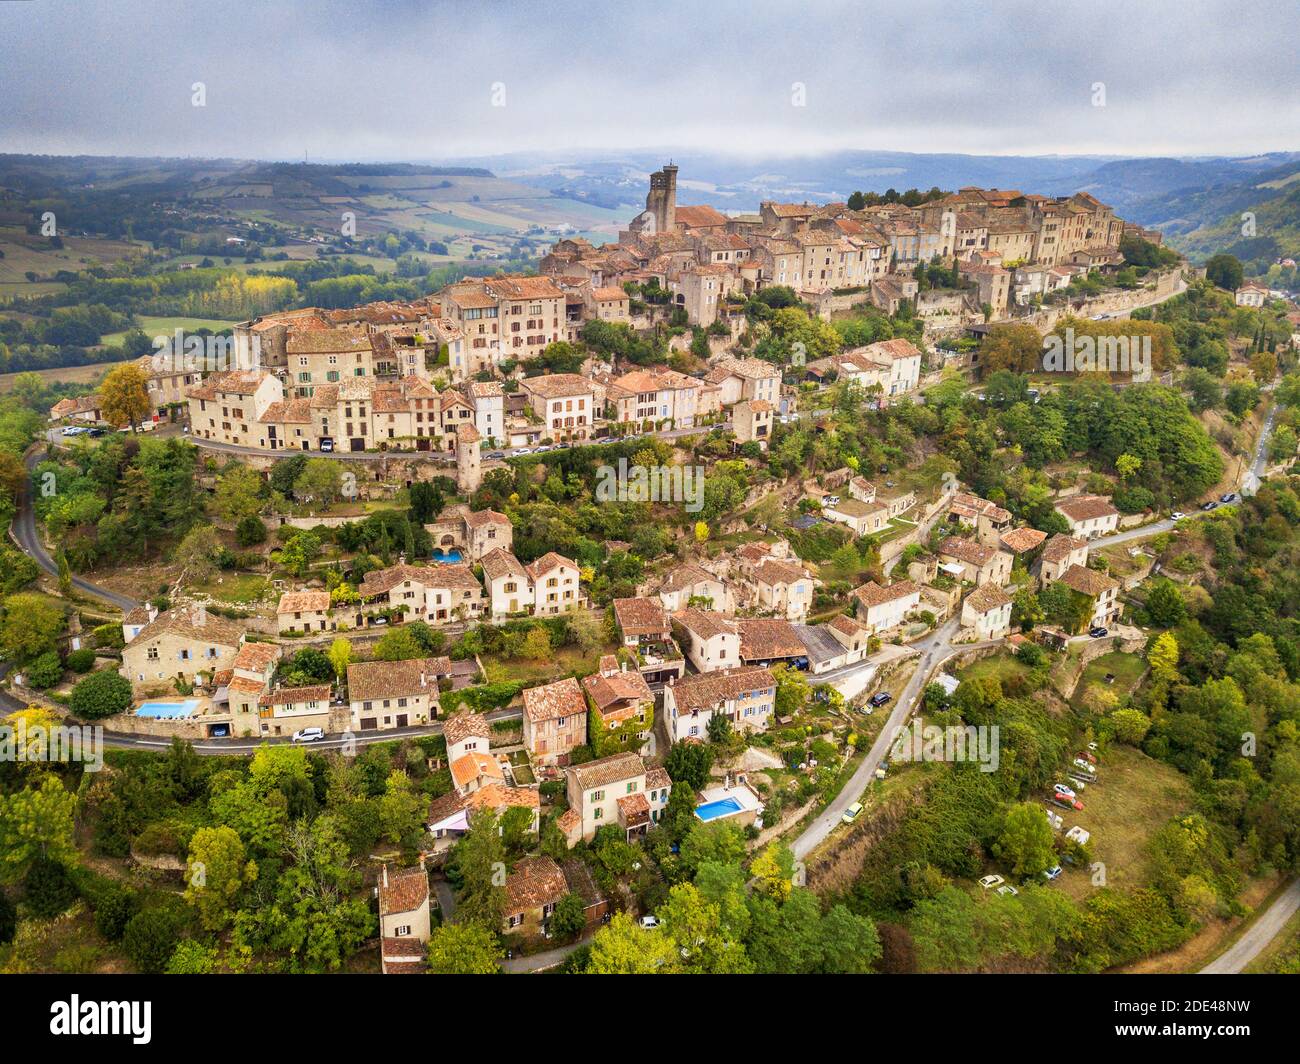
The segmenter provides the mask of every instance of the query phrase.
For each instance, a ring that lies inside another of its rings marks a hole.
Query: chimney
[[[388,886],[388,866],[386,862],[382,867],[382,885],[385,890]]]
[[[146,610],[150,624],[158,617],[158,609],[152,602],[146,605]]]
[[[422,668],[420,675],[420,683],[421,687],[427,686],[427,676],[426,672]]]

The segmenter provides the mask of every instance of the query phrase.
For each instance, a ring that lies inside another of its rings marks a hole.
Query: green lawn
[[[1088,696],[1090,689],[1108,690],[1121,700],[1135,689],[1146,671],[1146,661],[1139,655],[1115,651],[1098,657],[1086,667],[1070,702],[1077,709],[1088,708]],[[1105,677],[1108,673],[1114,676],[1114,681],[1107,685]]]
[[[194,590],[218,600],[237,605],[245,605],[259,601],[266,595],[270,587],[270,582],[265,575],[246,573],[221,573],[206,584],[195,587]]]
[[[585,655],[578,647],[564,647],[556,649],[546,661],[531,661],[523,659],[505,659],[483,655],[482,660],[487,682],[521,682],[527,685],[533,685],[550,682],[571,674],[585,675],[595,672],[601,655],[614,652],[614,647],[610,646]]]
[[[991,676],[998,679],[1005,687],[1011,686],[1011,681],[1021,681],[1028,677],[1030,670],[1005,651],[982,658],[955,673],[959,680],[982,678]]]

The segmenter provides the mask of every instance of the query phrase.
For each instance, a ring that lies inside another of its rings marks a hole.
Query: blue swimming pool
[[[706,822],[743,811],[743,806],[735,799],[729,797],[700,805],[696,808],[695,815],[701,820]]]
[[[462,554],[458,549],[447,551],[437,550],[433,551],[432,558],[436,563],[445,564],[459,564],[462,560]]]
[[[136,716],[158,719],[173,719],[191,716],[200,704],[198,700],[188,700],[180,702],[144,702],[136,710]]]

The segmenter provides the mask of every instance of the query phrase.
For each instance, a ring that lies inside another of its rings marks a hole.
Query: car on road
[[[991,874],[983,877],[978,881],[981,888],[986,890],[1001,886],[1005,883],[1005,879],[1001,875]]]
[[[64,428],[62,431],[62,435],[66,437],[82,435],[89,430],[83,426],[70,426]]]
[[[1187,517],[1187,513],[1180,511],[1174,511],[1171,515],[1171,519],[1176,521],[1184,519]]]
[[[1238,499],[1236,493],[1229,492],[1222,495],[1221,496],[1219,501],[1226,504],[1234,502]]]
[[[332,438],[328,437],[322,437],[319,444],[319,448],[322,453],[332,453],[334,450],[334,442]]]
[[[496,460],[504,459],[506,456],[504,451],[498,451],[489,452],[487,456],[489,459]]]
[[[853,802],[844,813],[841,818],[842,822],[847,823],[853,823],[863,810],[863,806],[861,802]]]
[[[318,727],[309,727],[293,733],[292,742],[297,743],[318,741],[325,739],[325,734],[322,728]]]
[[[1049,869],[1044,871],[1042,875],[1047,881],[1053,881],[1060,877],[1062,873],[1062,867],[1058,864]]]
[[[1075,790],[1064,784],[1058,783],[1053,786],[1054,793],[1063,795],[1068,798],[1072,798],[1076,797]]]
[[[1218,503],[1212,499],[1201,504],[1200,509],[1203,511],[1211,511],[1217,508]]]
[[[888,692],[878,692],[869,698],[869,704],[873,707],[879,707],[884,705],[892,700],[892,695]]]
[[[1052,800],[1057,804],[1067,808],[1070,808],[1076,811],[1083,811],[1084,807],[1083,803],[1076,798],[1070,798],[1058,793],[1053,793]]]
[[[645,915],[640,918],[640,927],[647,929],[652,929],[659,926],[659,921],[656,916],[650,915]]]
[[[525,447],[521,448],[515,448],[510,453],[512,457],[516,457],[526,455],[530,453],[529,449]]]
[[[1018,896],[1018,890],[1013,886],[1009,884],[1005,884],[998,887],[996,892],[998,895],[1009,896]]]
[[[1097,639],[1105,637],[1108,635],[1108,629],[1100,626],[1089,628],[1089,633],[1090,637]]]

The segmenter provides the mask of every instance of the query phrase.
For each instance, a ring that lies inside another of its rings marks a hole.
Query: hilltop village
[[[115,745],[254,751],[249,777],[211,785],[206,826],[252,864],[283,852],[292,819],[314,804],[384,807],[372,830],[350,822],[348,887],[373,886],[375,901],[339,916],[338,951],[305,967],[451,972],[461,963],[520,970],[561,942],[597,970],[650,970],[616,957],[618,941],[647,958],[694,874],[757,877],[776,903],[847,875],[841,863],[895,775],[892,734],[912,719],[983,726],[1013,697],[1037,695],[1055,717],[1003,731],[1017,776],[1002,800],[1027,805],[1042,846],[1017,864],[1039,889],[1092,853],[1076,793],[1097,782],[1099,759],[1142,721],[1162,728],[1164,707],[1133,709],[1153,639],[1194,611],[1208,618],[1209,537],[1295,456],[1292,388],[1264,424],[1265,390],[1294,367],[1300,316],[1248,285],[1228,293],[1086,192],[1062,198],[971,187],[822,204],[765,202],[743,215],[677,203],[678,169],[652,173],[644,210],[610,243],[561,238],[530,273],[463,278],[419,300],[270,311],[189,349],[180,337],[112,374],[94,394],[60,399],[30,459],[33,527],[17,559],[64,598],[48,642],[15,655],[9,690],[40,719],[100,723]],[[837,888],[807,970],[869,970],[882,956],[869,905]],[[167,865],[194,854],[194,826],[149,832],[122,811],[100,831],[115,855]],[[1147,346],[1146,376],[1120,365],[1057,375],[1043,365],[1044,336]],[[221,969],[281,950],[287,934],[232,913],[212,917]],[[715,970],[763,970],[756,940]],[[1232,334],[1201,335],[1196,316],[1237,321]],[[200,890],[188,893],[206,914],[221,906]],[[837,934],[857,959],[835,958]],[[509,873],[480,881],[494,861]]]

